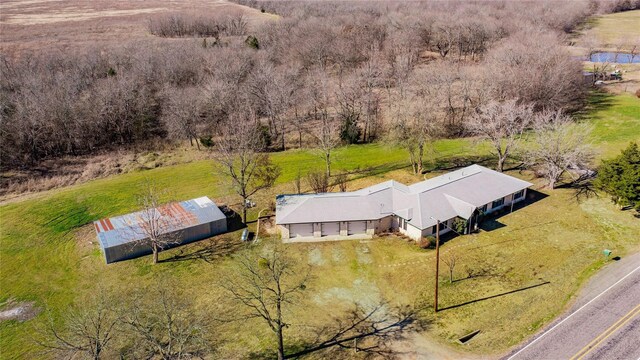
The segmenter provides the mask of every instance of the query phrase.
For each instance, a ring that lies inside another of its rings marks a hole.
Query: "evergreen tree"
[[[595,182],[596,187],[608,193],[612,198],[613,202],[621,206],[631,206],[640,212],[640,150],[637,143],[631,143],[619,156],[611,160],[604,161],[599,170],[597,178]]]
[[[344,119],[340,129],[340,139],[344,142],[348,144],[353,144],[357,143],[360,137],[361,131],[360,127],[358,125],[356,120],[352,116],[348,116],[344,118]]]

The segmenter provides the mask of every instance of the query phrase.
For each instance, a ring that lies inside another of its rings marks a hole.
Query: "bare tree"
[[[161,205],[161,198],[167,196],[166,191],[158,188],[153,182],[147,180],[142,183],[140,192],[136,195],[137,203],[141,209],[139,213],[139,219],[137,223],[129,227],[123,229],[124,236],[138,236],[143,238],[139,241],[132,243],[133,247],[144,246],[150,246],[153,256],[153,265],[158,263],[159,252],[179,242],[180,235],[177,231],[180,225],[180,219],[177,218],[175,213],[170,210],[170,205]]]
[[[575,124],[569,116],[565,115],[559,111],[543,113],[536,124],[533,142],[527,152],[527,161],[529,165],[534,167],[537,174],[545,178],[549,188],[553,189],[562,178],[564,174],[570,174],[575,180],[588,171],[593,157],[593,152],[589,144],[590,128],[584,124]]]
[[[323,112],[320,116],[320,123],[312,132],[317,141],[316,143],[317,148],[320,152],[325,163],[327,176],[331,176],[332,151],[340,144],[338,134],[339,128],[339,124],[333,117]]]
[[[284,68],[276,68],[266,62],[262,62],[255,70],[247,82],[247,87],[252,96],[257,100],[261,108],[269,120],[269,127],[274,138],[279,138],[281,150],[285,150],[286,126],[286,121],[283,114],[289,109],[294,90],[294,85],[292,80],[293,76],[287,72]]]
[[[455,40],[458,35],[458,29],[455,28],[455,22],[450,19],[445,19],[436,26],[436,30],[431,41],[432,41],[437,51],[443,59],[447,56],[450,51],[455,45]]]
[[[120,332],[119,326],[121,317],[116,303],[110,298],[106,296],[101,290],[97,295],[88,301],[84,302],[82,306],[73,306],[64,311],[62,320],[63,328],[60,329],[58,323],[55,323],[50,315],[42,332],[43,339],[36,339],[37,344],[49,351],[68,358],[74,358],[78,355],[96,360],[106,358],[114,354],[108,355],[113,343]]]
[[[631,57],[630,62],[633,62],[636,57],[639,54],[640,50],[640,37],[636,37],[628,46],[628,50]]]
[[[331,101],[330,98],[330,91],[328,81],[328,75],[323,71],[317,70],[310,79],[313,83],[310,87],[310,97],[312,101],[312,113],[315,124],[310,131],[311,135],[316,139],[316,148],[319,152],[325,163],[327,177],[331,176],[332,151],[340,144],[340,139],[338,135],[340,124],[330,112]]]
[[[555,33],[537,30],[531,27],[509,37],[490,50],[485,59],[485,63],[490,74],[492,92],[495,99],[500,100],[516,99],[524,103],[532,103],[536,111],[547,110],[567,109],[574,110],[580,108],[584,101],[586,93],[582,71],[584,66],[568,52],[562,42]],[[544,57],[538,56],[544,52]]]
[[[348,144],[352,144],[357,143],[360,139],[361,132],[360,125],[361,118],[363,114],[363,100],[364,94],[358,83],[358,79],[352,76],[344,79],[338,88],[335,96],[338,104],[338,110],[337,114],[340,121],[340,139]]]
[[[341,192],[345,192],[347,191],[347,187],[348,177],[347,173],[341,173],[335,176],[334,184],[338,186],[338,187]]]
[[[307,286],[310,279],[309,271],[302,271],[295,267],[295,262],[286,252],[282,245],[277,245],[269,250],[262,256],[252,253],[246,253],[238,257],[236,268],[221,280],[220,286],[229,294],[230,299],[236,302],[239,313],[230,320],[238,320],[254,318],[261,319],[274,332],[277,342],[278,360],[285,359],[285,335],[284,331],[289,325],[286,319],[289,306],[294,306]]]
[[[413,80],[411,92],[400,87],[395,95],[393,105],[390,105],[390,113],[391,119],[389,127],[388,139],[390,142],[407,150],[409,154],[412,169],[415,174],[419,174],[423,172],[424,166],[424,156],[431,139],[441,132],[441,127],[436,122],[436,110],[428,87],[424,86],[419,80]],[[424,79],[417,75],[416,79]]]
[[[237,114],[236,116],[232,116],[222,129],[222,134],[218,142],[217,150],[214,154],[214,158],[221,168],[224,175],[230,180],[232,188],[242,199],[243,222],[247,222],[247,203],[249,198],[259,191],[273,186],[280,173],[280,169],[275,165],[271,163],[268,154],[260,152],[265,149],[265,144],[260,135],[259,127],[252,114]]]
[[[333,187],[330,182],[330,179],[325,172],[319,171],[311,171],[306,175],[306,180],[308,184],[315,193],[326,193],[331,191]]]
[[[496,102],[491,102],[486,105],[481,107],[475,116],[469,118],[466,124],[467,130],[473,135],[478,136],[482,139],[488,140],[491,144],[498,157],[497,168],[500,172],[504,170],[504,162],[508,158],[518,145],[522,137],[523,132],[532,124],[533,118],[532,106],[528,105],[520,105],[514,100],[509,100],[502,103]]]
[[[356,76],[359,80],[363,95],[362,101],[364,114],[363,119],[363,133],[362,138],[364,142],[368,142],[375,138],[378,128],[380,105],[380,99],[376,89],[382,82],[382,68],[377,58],[378,54],[374,54],[370,60],[366,62],[363,66],[356,71]]]
[[[162,117],[171,137],[178,138],[188,139],[192,147],[194,144],[194,140],[199,151],[200,147],[198,136],[202,126],[202,117],[204,110],[204,100],[202,96],[203,90],[197,87],[193,87],[173,91],[169,90],[165,92],[165,101],[166,105]]]
[[[457,262],[458,258],[457,254],[453,251],[449,251],[446,255],[442,257],[443,261],[447,266],[449,271],[450,279],[450,283],[453,283],[454,275],[453,277],[455,267]]]
[[[157,288],[140,291],[128,302],[128,307],[122,321],[134,337],[136,346],[132,350],[134,358],[152,358],[155,354],[163,359],[183,359],[201,357],[209,350],[203,334],[207,331],[201,316],[196,315],[193,311],[193,306],[188,297],[177,290],[175,284],[158,284]]]

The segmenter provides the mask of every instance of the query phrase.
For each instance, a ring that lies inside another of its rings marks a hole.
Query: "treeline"
[[[414,121],[429,122],[430,136],[463,136],[466,122],[484,103],[514,99],[533,106],[536,111],[563,109],[568,112],[581,106],[585,93],[580,64],[565,51],[563,33],[594,11],[593,2],[579,2],[507,2],[471,3],[445,2],[386,3],[352,2],[304,2],[298,10],[289,2],[259,3],[284,17],[249,30],[242,24],[216,39],[214,22],[180,14],[150,20],[149,30],[161,36],[197,36],[205,39],[130,43],[108,52],[89,49],[83,54],[42,54],[1,60],[0,113],[1,162],[3,167],[29,167],[46,158],[92,153],[99,150],[132,145],[155,139],[190,140],[194,146],[210,146],[215,142],[219,124],[239,114],[251,114],[269,147],[275,150],[295,146],[332,146],[336,143],[370,142],[392,133],[397,125]],[[243,18],[226,17],[228,21],[244,24]]]
[[[212,37],[217,38],[222,35],[229,36],[237,36],[246,35],[248,27],[248,23],[245,17],[242,13],[203,16],[194,14],[175,13],[153,17],[149,20],[148,29],[151,34],[162,37],[185,37],[189,36],[202,37]]]

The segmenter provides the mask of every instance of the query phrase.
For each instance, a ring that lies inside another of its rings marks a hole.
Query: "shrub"
[[[246,38],[245,43],[245,44],[251,48],[258,50],[260,47],[258,39],[255,36],[251,35],[250,35]]]
[[[638,89],[637,89],[635,93],[636,97],[640,98],[640,88]]]
[[[348,144],[353,144],[357,143],[360,137],[361,131],[358,125],[356,120],[350,116],[345,117],[341,126],[340,133],[340,137],[342,141]]]
[[[467,221],[461,218],[457,218],[453,220],[452,229],[459,234],[464,234],[466,230],[467,226]]]
[[[345,192],[347,191],[347,187],[348,175],[345,173],[341,173],[335,176],[334,185],[338,186],[338,187],[341,192]]]
[[[268,259],[261,257],[258,261],[258,266],[262,268],[268,268],[270,264],[270,261]]]
[[[263,146],[266,148],[271,146],[272,144],[272,139],[270,134],[269,127],[263,124],[262,124],[258,126],[258,131],[259,141],[261,141]]]
[[[308,184],[315,193],[325,193],[330,192],[333,187],[330,183],[330,180],[326,173],[322,171],[312,171],[307,174],[306,179]]]
[[[418,246],[422,249],[429,249],[435,246],[435,238],[432,236],[428,236],[420,239],[417,243]]]
[[[207,136],[205,137],[200,137],[199,141],[201,142],[199,143],[206,147],[212,147],[214,144],[213,140],[211,136]]]

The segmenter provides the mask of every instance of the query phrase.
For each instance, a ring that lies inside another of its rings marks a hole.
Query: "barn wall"
[[[172,233],[180,238],[179,242],[169,247],[173,247],[205,239],[227,231],[227,219],[223,218],[209,223],[205,223]],[[103,248],[106,264],[139,257],[151,254],[152,250],[150,246],[142,241],[137,241],[119,245]]]

